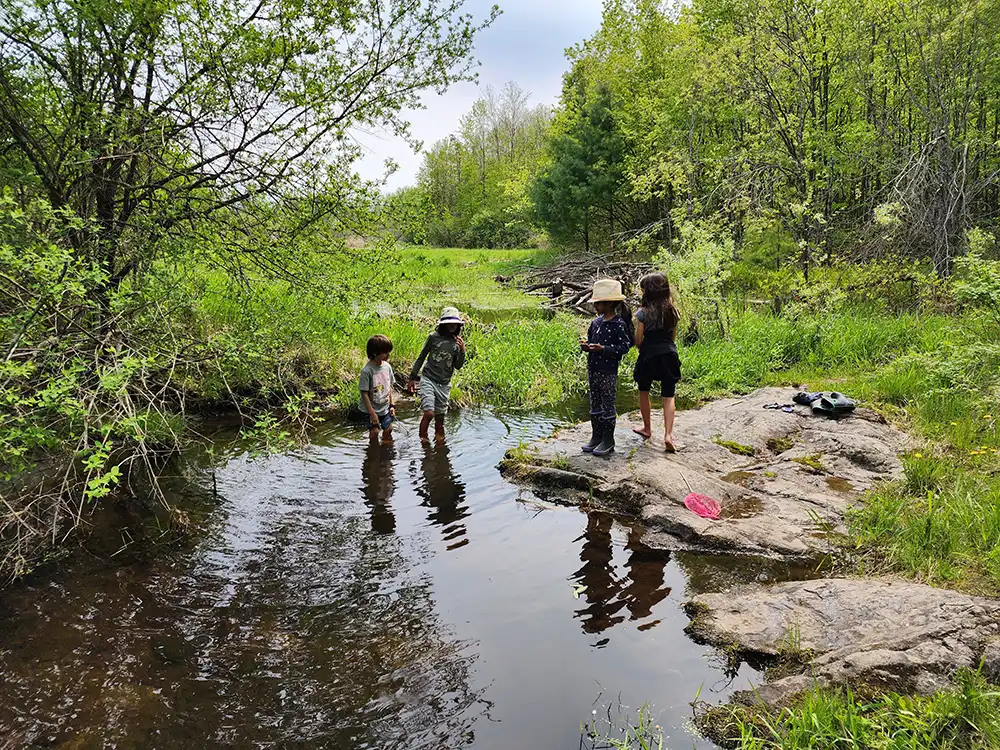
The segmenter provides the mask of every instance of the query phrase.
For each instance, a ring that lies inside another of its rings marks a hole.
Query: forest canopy
[[[832,258],[866,259],[899,254],[931,261],[938,272],[947,276],[970,228],[993,228],[1000,199],[1000,4],[995,0],[810,0],[698,0],[682,5],[654,0],[606,0],[600,31],[571,50],[561,98],[543,136],[518,150],[518,173],[530,179],[492,180],[490,169],[513,156],[491,145],[490,132],[499,138],[502,118],[486,116],[500,99],[492,93],[469,113],[460,133],[429,150],[419,182],[420,199],[430,205],[432,242],[460,244],[473,216],[499,210],[513,226],[535,225],[559,245],[597,250],[615,247],[669,248],[683,242],[684,226],[696,222],[712,234],[727,237],[739,254],[748,235],[771,252],[773,262],[794,262],[804,269]]]

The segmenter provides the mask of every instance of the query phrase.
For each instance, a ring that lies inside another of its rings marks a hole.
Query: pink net
[[[701,494],[693,493],[689,493],[684,500],[684,505],[690,510],[702,517],[712,519],[718,519],[721,514],[721,508],[719,502],[712,498]]]

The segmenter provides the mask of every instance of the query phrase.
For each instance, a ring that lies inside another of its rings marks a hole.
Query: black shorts
[[[641,351],[635,366],[633,376],[640,392],[649,392],[654,381],[661,381],[663,399],[675,397],[676,384],[681,378],[680,360],[676,351],[669,351],[664,353],[650,356],[644,355]]]

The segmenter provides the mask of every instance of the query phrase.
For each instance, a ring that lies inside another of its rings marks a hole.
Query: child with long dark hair
[[[590,301],[599,315],[591,323],[586,340],[580,342],[581,350],[588,352],[588,378],[591,422],[593,430],[591,440],[582,447],[582,451],[603,457],[614,451],[615,441],[617,380],[619,364],[634,342],[631,312],[625,304],[621,284],[614,280],[597,280],[594,285]]]
[[[634,377],[640,393],[640,409],[643,421],[643,428],[633,430],[645,439],[652,437],[650,389],[653,381],[660,381],[664,415],[664,447],[667,452],[675,452],[676,448],[672,433],[675,411],[674,397],[677,383],[681,379],[680,362],[675,341],[679,315],[673,300],[669,281],[663,273],[652,273],[639,280],[642,293],[640,310],[636,314],[635,341],[640,353],[634,370]]]

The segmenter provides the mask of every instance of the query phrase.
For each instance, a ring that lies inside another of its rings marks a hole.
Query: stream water
[[[717,653],[688,639],[681,604],[688,595],[750,581],[800,576],[781,563],[649,550],[640,529],[600,512],[551,504],[502,479],[495,467],[507,448],[550,433],[565,415],[497,416],[487,411],[466,410],[449,415],[447,444],[423,448],[416,436],[416,415],[404,416],[393,446],[371,445],[356,429],[330,424],[300,453],[253,458],[235,452],[215,470],[216,499],[194,543],[145,558],[90,559],[64,566],[0,593],[0,747],[145,748],[203,747],[564,749],[580,747],[580,722],[622,717],[647,702],[671,749],[707,745],[688,731],[694,696],[714,702],[757,678],[747,665],[728,675]]]

